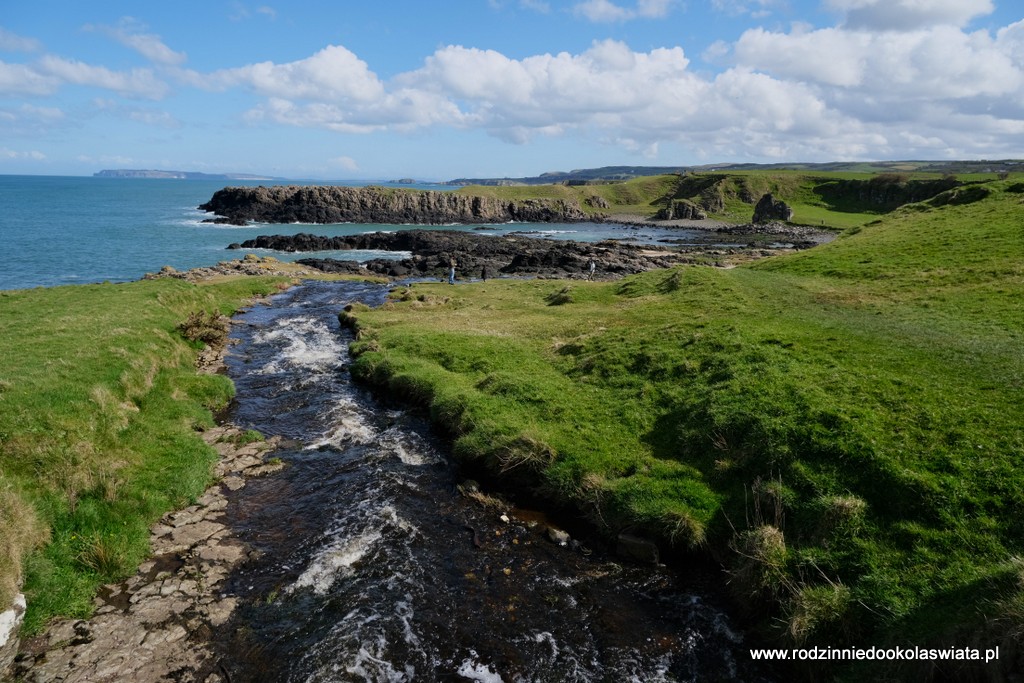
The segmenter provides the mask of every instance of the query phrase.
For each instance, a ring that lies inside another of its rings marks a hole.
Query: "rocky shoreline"
[[[387,233],[367,233],[351,236],[327,237],[308,234],[260,236],[228,248],[243,249],[269,249],[287,252],[353,250],[377,250],[412,253],[411,257],[400,259],[377,258],[362,263],[333,259],[301,259],[299,263],[329,272],[355,274],[373,273],[390,277],[438,277],[447,273],[454,260],[459,278],[476,277],[516,276],[579,277],[589,273],[589,263],[592,259],[602,276],[619,276],[672,266],[681,262],[680,253],[664,248],[639,246],[614,242],[584,243],[538,239],[524,236],[494,236],[447,230],[407,230]]]
[[[411,253],[407,258],[376,258],[364,262],[330,258],[299,259],[299,264],[330,273],[361,275],[372,274],[395,278],[414,277],[446,277],[454,260],[457,279],[491,278],[501,276],[530,276],[573,279],[589,278],[608,279],[689,263],[726,265],[779,252],[753,244],[724,247],[719,246],[676,248],[632,244],[610,240],[594,243],[540,239],[523,235],[492,236],[460,231],[416,229],[392,232],[363,233],[358,235],[330,237],[301,233],[294,235],[265,235],[240,243],[230,245],[228,249],[266,249],[286,252],[372,250]],[[590,275],[590,261],[595,265],[594,275]]]

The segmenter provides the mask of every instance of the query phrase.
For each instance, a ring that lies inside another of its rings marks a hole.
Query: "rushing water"
[[[510,520],[460,494],[458,472],[423,423],[405,411],[384,408],[351,382],[346,370],[348,333],[339,328],[336,313],[350,300],[378,304],[386,293],[382,286],[356,283],[308,283],[275,297],[272,305],[255,307],[238,318],[227,366],[238,391],[233,418],[239,425],[286,437],[287,446],[274,453],[288,464],[281,473],[249,482],[229,508],[229,519],[259,554],[232,579],[229,587],[242,601],[222,643],[225,667],[234,680],[341,681],[633,681],[764,680],[751,668],[743,638],[707,597],[692,591],[670,570],[624,564],[576,542],[561,547],[550,541],[527,512],[512,510]]]

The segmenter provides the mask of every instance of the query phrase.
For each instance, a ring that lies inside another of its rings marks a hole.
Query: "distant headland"
[[[568,171],[549,171],[538,176],[491,178],[456,178],[442,184],[457,186],[477,185],[494,186],[509,186],[550,184],[585,185],[624,181],[640,177],[684,173],[788,170],[810,172],[902,173],[907,172],[952,174],[1010,172],[1020,171],[1024,165],[1024,160],[1016,159],[998,160],[893,161],[855,162],[795,163],[791,162],[767,164],[747,163],[721,163],[685,166],[609,166]]]
[[[275,181],[284,179],[268,176],[235,173],[215,174],[187,171],[165,170],[115,169],[108,169],[93,173],[94,177],[115,178],[177,179],[224,180],[246,180]]]

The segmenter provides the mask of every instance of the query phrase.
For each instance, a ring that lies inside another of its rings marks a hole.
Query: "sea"
[[[136,280],[167,265],[179,270],[212,265],[250,252],[290,261],[310,257],[332,257],[364,261],[373,258],[403,258],[407,253],[364,251],[287,253],[264,250],[229,251],[226,247],[261,235],[309,233],[332,236],[428,227],[413,225],[321,224],[254,224],[246,227],[215,225],[203,221],[213,216],[196,208],[224,186],[273,184],[266,181],[245,181],[0,175],[0,243],[6,256],[0,264],[0,290]],[[706,242],[707,234],[702,231],[653,229],[602,223],[545,224],[509,223],[429,227],[471,231],[489,235],[521,233],[540,238],[567,239],[589,242],[614,239],[644,244]],[[333,183],[348,185],[372,184],[451,191],[451,186],[367,182]],[[281,184],[333,184],[322,181],[287,181]]]

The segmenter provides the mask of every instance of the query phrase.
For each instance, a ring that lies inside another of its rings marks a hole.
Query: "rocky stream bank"
[[[227,493],[244,487],[247,479],[279,470],[281,463],[265,460],[265,454],[276,447],[277,439],[245,444],[242,431],[230,424],[204,431],[203,437],[222,457],[214,470],[218,479],[193,506],[168,514],[151,528],[151,558],[138,567],[137,574],[121,583],[103,586],[95,600],[95,614],[87,620],[65,619],[51,625],[44,634],[24,642],[12,668],[15,679],[30,682],[99,683],[131,680],[140,683],[164,681],[213,683],[230,679],[219,666],[207,641],[230,618],[237,604],[238,598],[221,594],[222,583],[231,570],[248,558],[250,551],[221,520],[228,505]]]

